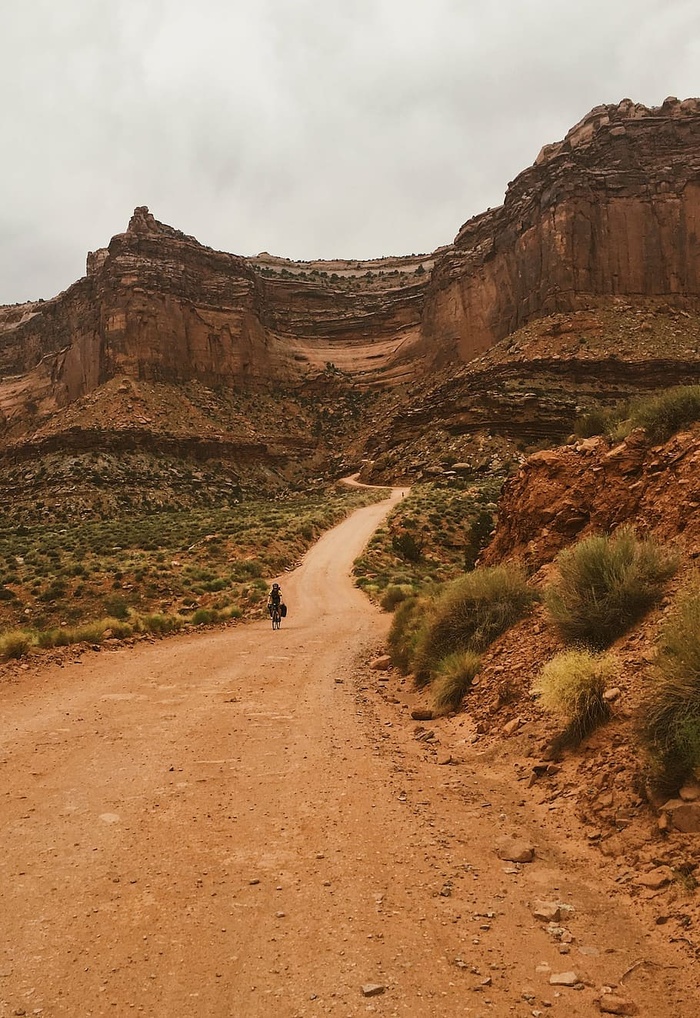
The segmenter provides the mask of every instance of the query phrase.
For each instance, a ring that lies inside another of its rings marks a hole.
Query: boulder
[[[675,800],[670,803],[666,803],[661,809],[668,814],[672,825],[680,832],[692,834],[700,834],[700,801],[685,802],[681,800]]]

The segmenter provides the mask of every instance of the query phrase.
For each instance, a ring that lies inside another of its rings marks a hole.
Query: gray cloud
[[[31,0],[0,11],[0,34],[6,45],[1,65],[0,158],[0,303],[53,295],[83,273],[85,254],[124,229],[134,205],[147,203],[156,216],[218,248],[248,255],[264,250],[294,258],[374,256],[426,251],[449,242],[467,218],[502,202],[507,182],[532,162],[543,144],[560,139],[592,106],[626,97],[655,106],[669,95],[695,96],[700,55],[700,13],[694,0],[591,0],[585,5],[564,0],[430,0],[255,0],[61,0]]]

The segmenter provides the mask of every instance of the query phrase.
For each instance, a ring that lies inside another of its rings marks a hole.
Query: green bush
[[[138,629],[143,632],[148,632],[163,635],[178,630],[182,627],[183,623],[181,619],[175,616],[157,613],[140,616],[137,621]]]
[[[597,649],[605,648],[641,618],[650,607],[660,599],[665,583],[678,569],[678,556],[650,539],[638,540],[630,528],[622,528],[613,535],[590,536],[558,555],[559,578],[546,592],[545,601],[550,614],[565,642],[582,643]]]
[[[393,611],[396,606],[414,594],[414,590],[412,586],[407,584],[391,584],[387,586],[380,599],[380,604],[383,609],[387,611]]]
[[[412,661],[413,669],[419,682],[429,682],[440,660],[453,651],[462,650],[482,651],[529,609],[536,595],[528,585],[524,573],[518,568],[511,565],[477,569],[448,584],[434,601],[428,614],[417,635]]]
[[[127,602],[123,595],[117,594],[112,594],[105,597],[103,603],[106,611],[108,615],[115,619],[124,620],[128,618],[129,612],[129,607]]]
[[[436,667],[436,676],[433,684],[435,709],[439,712],[446,712],[458,710],[464,697],[469,690],[474,679],[481,667],[481,657],[471,650],[453,652],[441,660]]]
[[[33,642],[30,634],[22,630],[10,630],[0,635],[0,660],[18,659],[28,654]]]
[[[566,725],[561,742],[579,742],[609,716],[609,708],[603,696],[609,681],[614,679],[618,672],[618,664],[611,654],[593,654],[586,650],[571,650],[555,655],[543,668],[533,686],[533,693],[537,694],[543,707],[563,720]]]
[[[574,434],[578,437],[584,439],[596,436],[601,436],[608,433],[610,422],[610,414],[601,408],[594,408],[576,419],[574,426]]]
[[[105,620],[107,629],[113,638],[120,639],[125,639],[133,634],[134,628],[131,624],[117,618],[109,618]]]
[[[700,764],[700,578],[696,577],[679,596],[673,613],[662,629],[659,640],[658,653],[651,675],[652,685],[642,705],[639,726],[640,736],[649,754],[652,766],[652,781],[660,790],[673,793]]]
[[[209,624],[219,619],[219,612],[213,609],[200,608],[195,611],[191,617],[192,624],[197,625],[204,625]]]
[[[700,419],[700,385],[674,387],[655,396],[640,400],[634,403],[631,409],[631,418],[634,425],[643,427],[653,441],[661,442],[666,440],[679,430]]]
[[[423,544],[417,540],[411,532],[403,532],[392,536],[392,548],[398,556],[409,562],[417,563],[422,560],[423,552]]]
[[[414,597],[405,600],[399,604],[394,614],[388,637],[387,646],[394,665],[405,673],[409,670],[418,630],[420,626],[426,599]]]
[[[464,557],[465,569],[473,570],[478,556],[488,543],[494,530],[494,520],[492,514],[483,508],[470,523]]]
[[[114,627],[125,625],[116,619],[103,619],[98,621],[87,622],[75,627],[59,627],[41,631],[37,637],[37,644],[44,649],[81,643],[98,644],[102,642],[108,629],[114,631]]]

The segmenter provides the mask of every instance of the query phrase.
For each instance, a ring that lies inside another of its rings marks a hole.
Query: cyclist
[[[274,582],[268,595],[267,605],[270,616],[272,615],[273,604],[275,605],[279,610],[282,602],[282,592],[278,583]]]

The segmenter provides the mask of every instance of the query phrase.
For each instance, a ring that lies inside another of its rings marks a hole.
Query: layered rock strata
[[[445,354],[451,349],[466,361],[537,316],[585,307],[592,297],[604,295],[663,296],[685,306],[697,307],[700,294],[700,99],[667,99],[661,107],[651,109],[628,100],[594,109],[557,144],[544,146],[535,163],[510,183],[503,205],[469,221],[461,228],[452,247],[435,263],[423,321],[424,341]]]
[[[628,101],[596,108],[559,143],[544,148],[536,161],[509,186],[503,206],[478,216],[462,227],[452,245],[431,255],[363,262],[293,263],[264,254],[249,260],[205,247],[192,238],[155,220],[145,207],[136,209],[126,232],[114,237],[107,248],[88,255],[87,275],[54,299],[0,309],[0,426],[7,437],[28,435],[53,412],[118,376],[177,385],[193,380],[228,390],[269,389],[310,379],[331,365],[361,387],[405,384],[450,361],[467,362],[534,318],[588,306],[595,298],[624,294],[631,301],[655,295],[679,308],[700,309],[700,100],[669,100],[654,110]],[[550,433],[548,424],[533,426],[533,436]]]

